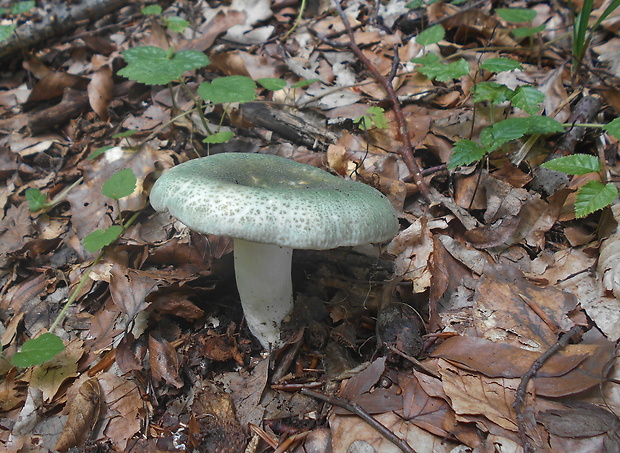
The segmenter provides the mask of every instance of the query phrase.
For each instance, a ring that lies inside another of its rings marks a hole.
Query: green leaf
[[[616,118],[609,123],[602,127],[603,130],[618,139],[620,139],[620,118]]]
[[[530,22],[536,17],[537,13],[535,10],[523,8],[499,8],[495,9],[495,13],[503,19],[508,22],[518,23],[525,22]]]
[[[419,33],[416,39],[416,43],[422,46],[427,46],[438,42],[442,40],[445,36],[445,29],[439,24],[437,24]]]
[[[426,54],[421,57],[417,57],[413,58],[410,60],[411,62],[423,65],[429,65],[437,62],[440,60],[440,56],[436,54],[431,52]]]
[[[179,33],[183,32],[190,24],[188,21],[181,18],[177,16],[165,16],[164,19],[166,25],[170,30],[174,32]]]
[[[494,104],[498,104],[507,101],[511,96],[513,92],[506,85],[493,82],[480,82],[474,86],[472,91],[473,95],[473,101],[476,102],[490,101]]]
[[[357,124],[360,129],[364,131],[370,129],[372,126],[373,122],[371,117],[367,115],[362,115],[355,119],[354,118],[354,123]]]
[[[418,8],[424,5],[424,0],[413,0],[408,3],[407,3],[406,7],[409,9],[413,9]]]
[[[17,15],[28,12],[29,11],[35,7],[36,2],[34,1],[21,1],[11,5],[10,8],[12,14]]]
[[[210,135],[203,140],[204,143],[215,144],[220,143],[224,143],[230,140],[234,135],[235,134],[231,131],[223,131]]]
[[[544,31],[546,27],[544,23],[536,27],[522,27],[511,30],[512,34],[517,38],[523,38],[528,37],[540,32]]]
[[[257,80],[258,83],[266,89],[273,91],[277,91],[285,88],[287,84],[285,80],[277,78],[262,78]]]
[[[517,61],[509,58],[502,57],[500,58],[490,58],[484,61],[480,66],[483,69],[491,72],[498,73],[518,69],[522,69],[522,65]]]
[[[256,83],[250,78],[245,76],[235,75],[236,76],[221,77],[216,79],[211,82],[203,82],[198,88],[197,92],[200,97],[205,100],[210,101],[215,104],[236,102],[243,103],[253,101],[256,97]]]
[[[0,42],[2,42],[8,39],[16,28],[17,26],[16,24],[13,24],[9,25],[0,25]]]
[[[39,365],[54,358],[58,354],[64,350],[64,345],[62,340],[57,336],[47,331],[36,338],[28,340],[24,343],[20,352],[15,353],[12,359],[13,366],[22,367],[26,367]]]
[[[592,155],[582,154],[573,154],[568,156],[557,158],[549,161],[542,164],[541,167],[566,173],[572,175],[583,175],[589,173],[601,171],[602,167],[600,160],[596,157]]]
[[[383,108],[376,106],[368,107],[367,112],[370,116],[376,128],[381,129],[387,129],[388,127],[387,119],[385,117]]]
[[[486,147],[490,152],[496,150],[504,144],[512,140],[519,139],[528,132],[529,126],[528,118],[509,118],[484,129],[481,134],[480,138],[482,145]]]
[[[170,57],[166,50],[152,46],[144,46],[127,49],[123,52],[123,56],[129,65],[118,71],[118,74],[141,83],[149,85],[159,85],[166,84],[180,78],[185,71],[196,69],[207,65],[211,62],[204,53],[192,50],[186,50],[174,53]]]
[[[143,15],[158,15],[162,13],[162,8],[160,5],[154,4],[143,7],[141,11]]]
[[[103,154],[110,149],[111,149],[115,146],[112,145],[107,145],[96,149],[88,156],[88,160],[93,160],[99,156]]]
[[[530,135],[538,134],[541,135],[546,135],[564,132],[564,128],[562,124],[556,120],[552,118],[545,116],[541,116],[535,115],[524,119],[526,119],[528,123],[528,127],[527,134]]]
[[[302,88],[310,85],[314,83],[319,81],[319,79],[309,79],[307,80],[301,80],[291,86],[291,88]]]
[[[611,205],[618,195],[618,188],[612,183],[603,184],[602,182],[594,180],[596,181],[590,181],[581,187],[576,195],[575,208],[575,214],[578,219],[586,216],[591,213]]]
[[[96,252],[100,250],[104,247],[114,242],[119,237],[122,232],[122,227],[117,225],[113,225],[104,230],[99,229],[94,231],[85,237],[82,242],[85,249],[90,252]]]
[[[120,138],[124,138],[129,137],[133,135],[138,132],[138,130],[132,129],[130,130],[124,131],[113,135],[112,137],[116,139]]]
[[[479,161],[487,154],[487,150],[474,141],[468,140],[461,140],[453,146],[452,154],[447,165],[447,169],[451,170],[459,166],[466,166]]]
[[[29,204],[29,209],[31,212],[35,212],[45,207],[47,198],[45,194],[42,193],[39,189],[33,188],[29,188],[26,190],[25,197]]]
[[[468,63],[463,59],[459,59],[458,61],[447,64],[441,63],[440,62],[424,65],[418,68],[418,71],[427,77],[432,80],[437,80],[441,82],[446,82],[453,79],[457,79],[465,75],[469,74],[470,68]]]
[[[515,107],[519,108],[532,115],[538,111],[541,103],[545,100],[545,94],[532,86],[527,85],[523,86],[520,86],[516,88],[510,100]]]
[[[137,180],[136,176],[130,168],[126,168],[113,175],[106,181],[104,183],[102,187],[102,194],[116,200],[117,200],[130,195],[135,191]]]

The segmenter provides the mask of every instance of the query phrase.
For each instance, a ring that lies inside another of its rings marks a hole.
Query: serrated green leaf
[[[473,95],[473,102],[480,102],[489,101],[494,104],[498,104],[507,101],[511,96],[513,92],[506,85],[488,81],[490,82],[481,82],[475,85],[472,91]]]
[[[620,118],[616,118],[609,123],[602,127],[603,130],[616,138],[620,140]]]
[[[589,173],[601,171],[602,167],[600,160],[596,157],[592,155],[580,154],[573,154],[568,156],[557,158],[544,163],[541,166],[548,169],[563,172],[572,175],[583,175]]]
[[[546,135],[564,132],[563,124],[552,118],[545,116],[534,115],[526,118],[528,125],[527,135],[533,135],[537,134],[542,135]]]
[[[96,252],[100,250],[104,247],[114,242],[119,237],[122,232],[122,228],[117,225],[113,225],[104,230],[95,230],[84,238],[82,242],[85,249],[90,252]]]
[[[416,57],[411,59],[410,61],[417,64],[425,65],[429,65],[437,62],[441,59],[440,56],[434,53],[431,52],[426,54],[421,57]]]
[[[29,209],[31,212],[35,212],[41,209],[45,206],[47,198],[45,194],[44,194],[38,189],[34,188],[30,188],[26,190],[25,197],[29,204]]]
[[[162,8],[160,5],[154,4],[143,7],[141,11],[143,15],[158,15],[162,13]]]
[[[537,15],[536,11],[532,9],[522,8],[499,8],[495,9],[495,13],[503,19],[508,22],[518,23],[525,22],[529,22],[533,20]]]
[[[104,195],[117,200],[130,195],[135,191],[137,180],[136,176],[131,168],[126,168],[111,176],[108,180],[103,183],[102,190],[103,195]]]
[[[258,83],[266,89],[273,91],[277,91],[282,89],[286,87],[287,83],[285,80],[277,78],[262,78],[257,80]]]
[[[0,25],[0,42],[2,42],[8,39],[16,28],[17,26],[16,24],[13,24],[9,25]]]
[[[179,33],[183,32],[190,24],[188,21],[177,16],[165,16],[164,19],[166,25],[170,30],[174,32]]]
[[[615,200],[618,195],[618,188],[612,183],[603,184],[602,182],[594,180],[596,181],[590,181],[581,187],[576,195],[575,206],[575,214],[577,218],[582,218],[596,211],[604,208],[610,205]]]
[[[388,128],[388,124],[384,114],[384,109],[380,107],[376,106],[368,107],[367,112],[371,117],[374,124],[376,128],[380,129],[384,129]]]
[[[127,49],[122,55],[129,65],[118,71],[118,74],[133,80],[149,85],[162,85],[171,82],[180,78],[185,71],[196,69],[207,65],[211,62],[204,53],[192,50],[186,50],[174,53],[170,57],[167,51],[158,47],[152,46],[144,46]]]
[[[24,368],[26,367],[39,365],[54,358],[58,354],[63,351],[65,347],[63,341],[57,336],[47,331],[36,338],[28,340],[24,343],[20,352],[15,353],[12,359],[13,365]]]
[[[466,166],[479,161],[487,154],[487,150],[474,141],[468,140],[461,140],[456,143],[452,150],[452,154],[447,164],[447,168],[451,170],[459,166]]]
[[[546,27],[544,23],[536,27],[522,27],[511,30],[512,34],[517,38],[523,38],[528,37],[540,32],[544,31]]]
[[[509,58],[502,57],[498,58],[490,58],[484,61],[480,66],[483,69],[491,72],[498,73],[518,69],[522,69],[522,65],[517,61]]]
[[[310,85],[314,83],[319,81],[319,79],[308,79],[306,80],[301,80],[291,86],[291,88],[302,88]]]
[[[112,145],[107,145],[96,149],[88,156],[88,160],[93,160],[99,156],[103,154],[110,149],[111,149],[115,146]]]
[[[28,12],[29,11],[35,7],[36,2],[34,1],[22,1],[14,3],[10,7],[11,13],[15,15],[17,15]]]
[[[437,43],[442,40],[445,36],[445,30],[440,24],[436,24],[419,33],[416,39],[416,43],[422,46],[426,46]]]
[[[465,75],[469,74],[470,68],[468,63],[463,59],[459,59],[458,61],[447,64],[441,63],[440,62],[424,65],[418,68],[418,71],[431,80],[437,80],[441,82],[447,82],[453,79],[457,79]]]
[[[527,133],[529,128],[529,122],[527,118],[509,118],[484,129],[480,136],[481,143],[491,152],[497,149],[509,141],[519,139]]]
[[[533,86],[525,85],[516,88],[510,100],[514,106],[532,115],[538,111],[541,103],[545,100],[545,95]]]
[[[202,141],[205,143],[211,144],[224,143],[230,140],[234,135],[235,134],[231,131],[223,131],[208,136]]]
[[[198,95],[203,99],[211,102],[215,104],[236,102],[243,103],[253,101],[256,97],[256,83],[250,78],[245,76],[235,75],[236,76],[221,77],[216,79],[211,82],[203,82],[199,87],[197,91]]]

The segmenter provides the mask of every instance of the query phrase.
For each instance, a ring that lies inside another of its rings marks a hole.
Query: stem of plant
[[[54,206],[60,202],[64,200],[64,199],[68,194],[71,190],[83,182],[83,177],[80,177],[80,178],[70,185],[70,186],[66,188],[59,194],[51,200],[50,201],[50,202],[45,204],[45,208],[50,208]]]
[[[94,266],[100,262],[104,255],[104,250],[102,249],[81,278],[77,286],[70,296],[60,312],[48,330],[51,332],[55,329],[66,315],[70,307],[76,299],[80,291],[87,281],[90,274]],[[122,232],[119,235],[117,239],[121,237],[125,232],[136,220],[142,211],[138,211],[126,222]]]
[[[186,91],[194,103],[196,107],[205,131],[210,135],[213,134],[209,128],[201,106],[201,102],[197,99],[189,88],[182,79],[178,79],[181,85]]]
[[[390,80],[382,75],[376,67],[361,50],[357,44],[353,30],[340,4],[340,0],[334,0],[335,7],[345,27],[349,40],[348,46],[364,65],[372,73],[373,77],[384,89],[393,106],[395,117],[398,125],[397,134],[403,145],[398,151],[410,172],[423,197],[428,201],[432,199],[428,185],[422,175],[419,167],[413,156],[413,147],[404,115],[400,106],[400,103]],[[399,58],[396,52],[394,58]]]

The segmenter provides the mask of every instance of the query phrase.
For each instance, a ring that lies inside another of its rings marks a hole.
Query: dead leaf
[[[68,419],[66,424],[56,444],[55,449],[63,453],[74,447],[83,447],[93,431],[97,422],[98,422],[101,409],[102,399],[102,390],[97,378],[91,378],[82,384],[75,399],[71,401]]]
[[[167,383],[177,388],[183,387],[184,383],[180,378],[178,373],[179,367],[179,361],[177,353],[173,346],[167,341],[157,334],[151,334],[149,337],[149,352],[151,373],[156,381],[163,380]]]
[[[93,109],[101,119],[103,121],[107,121],[109,117],[108,110],[109,105],[114,96],[114,83],[112,79],[112,70],[107,66],[103,66],[96,72],[92,76],[87,88],[90,104]]]

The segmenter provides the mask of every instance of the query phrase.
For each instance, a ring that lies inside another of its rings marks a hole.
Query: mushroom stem
[[[280,322],[293,310],[293,298],[291,274],[292,253],[294,249],[270,244],[258,243],[234,238],[234,257],[236,280],[244,313],[249,329],[265,349],[275,346],[280,342]]]

